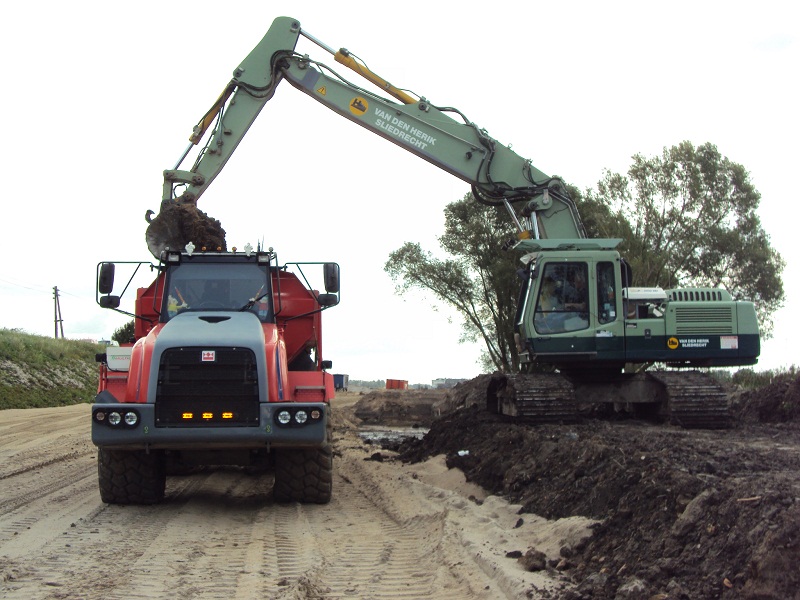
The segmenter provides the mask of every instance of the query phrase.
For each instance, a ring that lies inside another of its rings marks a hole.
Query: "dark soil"
[[[551,518],[579,515],[598,519],[593,536],[577,547],[563,547],[559,569],[571,575],[577,587],[564,598],[576,599],[649,598],[692,599],[699,598],[800,599],[800,378],[784,377],[757,391],[731,394],[731,409],[736,425],[727,431],[686,430],[663,424],[585,418],[575,425],[523,425],[485,411],[487,391],[495,376],[481,376],[454,389],[445,405],[463,407],[435,421],[423,440],[406,440],[399,448],[401,461],[416,462],[445,453],[448,466],[460,468],[469,480],[524,507],[523,511]],[[536,548],[519,548],[522,554],[535,552]]]
[[[146,231],[146,240],[150,251],[157,259],[166,247],[181,251],[191,241],[198,250],[205,249],[226,251],[225,231],[219,221],[209,216],[191,203],[163,205],[160,212],[151,222]]]

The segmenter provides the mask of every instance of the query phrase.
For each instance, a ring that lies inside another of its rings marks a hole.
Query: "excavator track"
[[[535,374],[519,374],[507,376],[506,386],[498,392],[498,406],[502,414],[523,419],[527,422],[558,423],[568,423],[577,421],[577,405],[574,386],[560,374],[552,373],[539,373]]]
[[[712,376],[696,371],[647,372],[605,381],[573,381],[559,373],[518,374],[505,376],[505,384],[497,390],[497,405],[499,413],[530,423],[569,423],[578,420],[578,405],[609,404],[650,407],[640,414],[659,415],[671,424],[690,429],[723,429],[732,426],[728,411],[727,394]]]
[[[732,426],[728,408],[727,394],[712,376],[696,371],[648,371],[647,376],[662,385],[668,396],[668,413],[670,423],[686,428],[723,429]]]

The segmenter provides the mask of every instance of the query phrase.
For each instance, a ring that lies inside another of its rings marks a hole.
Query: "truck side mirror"
[[[330,370],[332,367],[332,361],[330,360],[325,360],[321,361],[321,368],[324,370]]]
[[[98,280],[98,289],[101,294],[110,294],[113,290],[115,267],[114,263],[102,263],[99,271]]]
[[[325,290],[330,293],[335,294],[340,291],[339,272],[339,265],[335,263],[325,263],[323,266],[324,280]]]
[[[320,305],[324,307],[334,306],[338,304],[339,300],[338,296],[335,294],[320,294],[317,296],[317,300]]]
[[[120,305],[120,297],[118,296],[107,295],[99,297],[99,305],[103,308],[117,309]]]

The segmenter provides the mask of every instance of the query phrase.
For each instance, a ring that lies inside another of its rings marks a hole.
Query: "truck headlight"
[[[121,410],[117,410],[101,407],[93,411],[93,421],[98,424],[104,424],[110,427],[117,428],[121,427],[134,428],[138,426],[141,419],[140,412],[135,409]]]
[[[298,424],[303,424],[307,421],[308,417],[308,415],[305,410],[298,410],[295,415],[295,419]]]
[[[278,413],[277,418],[278,422],[283,425],[288,425],[291,420],[291,413],[287,410],[283,410]]]

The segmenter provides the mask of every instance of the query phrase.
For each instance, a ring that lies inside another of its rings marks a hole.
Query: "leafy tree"
[[[584,193],[577,187],[567,183],[566,186],[568,193],[575,203],[583,223],[587,238],[621,238],[625,240],[631,239],[633,235],[630,225],[624,215],[618,212],[613,212],[610,207],[599,198],[595,192],[588,190]]]
[[[112,336],[112,340],[120,344],[129,343],[134,340],[134,328],[135,324],[134,320],[132,320],[115,330]]]
[[[636,285],[668,288],[694,286],[724,287],[736,298],[755,301],[763,334],[768,336],[772,329],[772,314],[783,305],[784,295],[781,275],[785,262],[772,247],[756,213],[761,197],[743,167],[722,156],[714,145],[708,143],[696,148],[687,141],[663,150],[662,155],[649,158],[636,154],[626,176],[607,171],[595,191],[588,189],[579,209],[595,218],[587,227],[591,236],[621,237],[625,240],[621,249],[632,266]]]
[[[514,341],[513,330],[520,280],[516,273],[519,264],[514,254],[501,251],[502,244],[511,236],[507,211],[501,208],[479,204],[469,192],[464,198],[445,207],[445,234],[439,238],[440,246],[452,257],[442,261],[422,249],[418,243],[407,242],[399,249],[391,253],[384,268],[397,285],[397,291],[401,294],[415,288],[431,291],[440,301],[453,307],[464,317],[462,341],[482,340],[487,348],[483,360],[485,367],[514,372],[519,369],[519,358]]]

